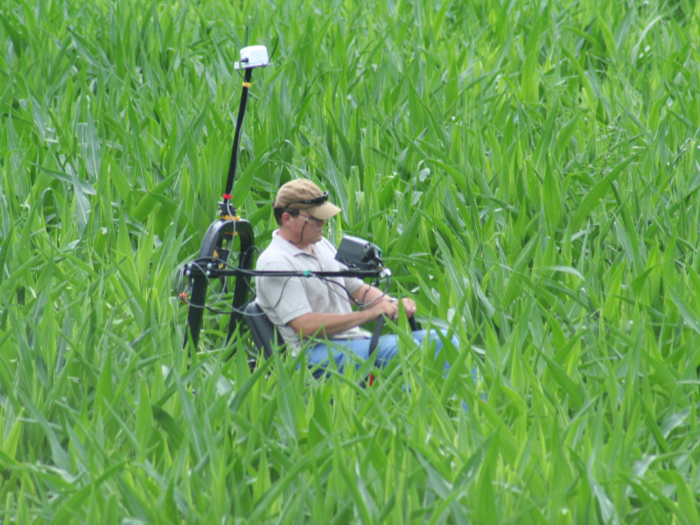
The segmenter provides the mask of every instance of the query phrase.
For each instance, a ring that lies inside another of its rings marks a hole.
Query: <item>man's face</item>
[[[300,210],[299,214],[295,217],[290,217],[289,223],[291,236],[299,247],[304,247],[319,242],[322,238],[326,221],[322,219],[317,219],[304,210]]]

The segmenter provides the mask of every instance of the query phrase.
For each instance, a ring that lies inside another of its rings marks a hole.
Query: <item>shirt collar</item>
[[[294,257],[301,255],[315,257],[315,255],[308,252],[299,248],[292,243],[286,240],[279,236],[279,228],[273,232],[272,237],[271,243],[275,245],[276,248],[281,250],[285,252]]]

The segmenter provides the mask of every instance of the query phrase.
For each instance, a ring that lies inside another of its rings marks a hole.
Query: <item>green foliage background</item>
[[[0,521],[22,523],[624,523],[697,523],[700,486],[697,407],[700,324],[699,210],[700,8],[695,1],[366,0],[186,1],[167,2],[22,0],[0,4]],[[270,202],[277,186],[294,177],[310,177],[329,190],[343,211],[330,235],[351,232],[381,245],[395,274],[395,292],[415,296],[425,325],[446,326],[459,336],[463,352],[446,352],[454,366],[446,380],[424,349],[412,348],[404,318],[395,328],[403,340],[400,364],[383,372],[372,390],[358,388],[359,373],[316,382],[291,359],[262,362],[252,376],[246,361],[249,341],[240,338],[235,358],[226,362],[217,316],[208,321],[201,353],[191,360],[181,349],[186,312],[171,289],[175,268],[194,256],[217,207],[229,158],[241,83],[232,65],[245,43],[278,46],[271,67],[255,72],[234,199],[264,247],[272,230]],[[475,363],[483,378],[475,387],[470,376]]]

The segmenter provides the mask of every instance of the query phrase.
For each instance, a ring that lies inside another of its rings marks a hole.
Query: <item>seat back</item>
[[[254,299],[245,306],[243,316],[250,331],[254,342],[258,350],[262,351],[265,359],[269,359],[272,355],[274,345],[283,345],[283,340],[276,327],[269,319]]]

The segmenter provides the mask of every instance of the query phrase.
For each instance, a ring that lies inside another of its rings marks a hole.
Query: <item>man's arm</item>
[[[369,285],[363,285],[351,295],[359,302],[368,303],[376,298],[376,301],[359,311],[345,314],[310,313],[299,316],[288,323],[297,334],[301,333],[307,336],[318,334],[329,337],[376,319],[383,314],[393,320],[398,319],[398,304],[396,299],[387,295],[380,297],[385,294],[377,288]],[[406,315],[410,317],[416,314],[416,306],[414,300],[405,297],[402,301]]]
[[[394,319],[398,314],[398,306],[396,302],[387,301],[381,300],[369,309],[344,314],[310,313],[299,316],[288,323],[291,328],[298,334],[302,334],[307,337],[316,334],[323,336],[330,337],[366,323],[378,318],[383,314],[390,318]]]

